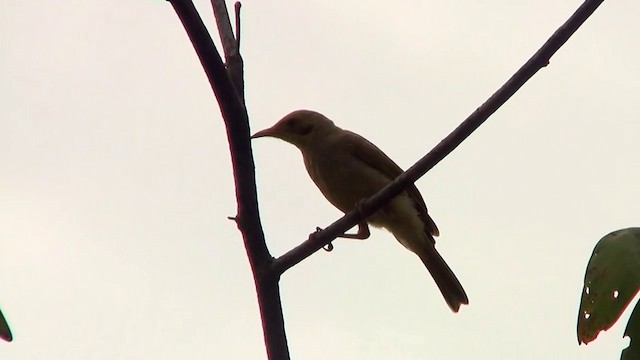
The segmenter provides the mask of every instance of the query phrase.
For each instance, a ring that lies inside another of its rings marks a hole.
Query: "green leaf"
[[[630,344],[627,348],[622,351],[621,360],[633,360],[640,359],[640,346],[636,343],[633,342],[633,339],[640,339],[640,303],[637,303],[632,313],[626,328],[625,329],[624,336],[629,336],[631,340]]]
[[[586,271],[578,318],[577,331],[579,343],[588,343],[596,338],[600,332],[608,330],[618,319],[640,288],[640,228],[629,228],[612,232],[601,239],[595,247]],[[633,338],[638,332],[638,326],[632,326],[632,320],[624,333]],[[633,342],[622,356],[639,350],[632,349]],[[640,320],[640,315],[633,317],[638,311],[634,310],[632,318]]]
[[[13,339],[11,331],[1,311],[0,312],[0,338],[10,342]]]

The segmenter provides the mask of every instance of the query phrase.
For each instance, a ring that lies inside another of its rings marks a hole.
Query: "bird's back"
[[[309,151],[302,151],[306,168],[310,176],[323,194],[332,204],[345,213],[353,209],[358,202],[375,194],[393,181],[403,170],[379,148],[358,134],[345,130],[336,127],[335,133],[327,135],[319,148]],[[415,209],[413,216],[417,215],[424,224],[424,229],[427,234],[438,236],[438,230],[434,222],[427,213],[427,209],[423,199],[416,187],[412,183],[401,196],[408,196]],[[384,226],[383,222],[378,224],[374,221],[373,225]]]

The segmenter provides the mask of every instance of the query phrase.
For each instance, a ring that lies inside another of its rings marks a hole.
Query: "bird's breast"
[[[303,154],[305,165],[310,176],[322,193],[332,204],[345,213],[353,209],[358,202],[373,195],[391,182],[390,178],[349,154],[345,152],[334,150],[315,155]]]

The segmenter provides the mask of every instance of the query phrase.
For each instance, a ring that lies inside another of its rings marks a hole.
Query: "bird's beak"
[[[252,138],[250,139],[254,139],[262,137],[273,137],[275,134],[273,127],[259,131],[250,137]]]

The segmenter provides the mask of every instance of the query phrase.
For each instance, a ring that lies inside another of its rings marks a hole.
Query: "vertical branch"
[[[286,360],[290,359],[286,338],[278,283],[280,275],[270,271],[273,258],[267,249],[258,212],[254,165],[252,150],[250,144],[250,135],[248,117],[242,94],[242,62],[231,29],[223,0],[212,0],[227,57],[227,68],[222,62],[221,57],[194,6],[191,0],[170,0],[192,43],[202,65],[219,104],[224,121],[231,154],[238,209],[235,219],[242,234],[245,247],[254,278],[268,357],[271,360]]]

